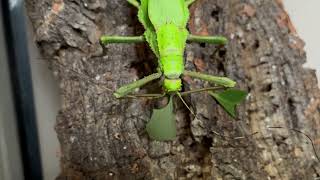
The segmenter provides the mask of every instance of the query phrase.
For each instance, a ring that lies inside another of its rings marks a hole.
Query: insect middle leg
[[[134,6],[139,9],[140,5],[140,3],[136,0],[127,0],[128,3]]]
[[[105,35],[100,38],[101,43],[105,45],[107,44],[114,43],[134,43],[145,42],[145,38],[142,34],[142,36],[109,36]]]
[[[225,37],[221,36],[201,36],[193,35],[189,35],[187,40],[190,42],[205,43],[207,43],[219,45],[224,45],[226,44],[228,40]]]

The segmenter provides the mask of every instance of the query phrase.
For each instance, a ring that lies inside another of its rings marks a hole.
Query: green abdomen
[[[173,24],[165,24],[157,29],[157,37],[158,45],[160,56],[160,62],[161,68],[166,78],[171,79],[178,79],[183,72],[184,68],[183,54],[184,54],[185,45],[188,33],[186,29],[182,29]]]

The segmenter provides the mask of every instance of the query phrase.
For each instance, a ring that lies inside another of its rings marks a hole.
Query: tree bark
[[[301,67],[306,61],[303,41],[298,37],[280,0],[198,0],[190,8],[191,16],[188,27],[191,33],[203,35],[219,34],[227,37],[230,41],[224,49],[205,44],[188,44],[186,50],[186,69],[227,76],[237,81],[239,88],[249,91],[247,101],[238,108],[238,120],[232,120],[206,93],[192,94],[186,99],[196,113],[197,119],[191,115],[181,102],[175,102],[178,137],[174,142],[159,142],[150,140],[144,130],[153,108],[153,101],[142,99],[128,99],[118,100],[114,98],[108,88],[113,90],[148,74],[155,70],[156,59],[146,44],[127,44],[109,45],[104,48],[99,44],[99,38],[102,34],[115,35],[141,35],[143,31],[136,18],[137,10],[124,0],[83,0],[79,1],[47,0],[27,0],[27,9],[36,33],[36,40],[43,53],[44,58],[50,61],[53,71],[59,79],[63,105],[57,118],[56,129],[61,146],[61,173],[58,179],[236,179],[313,179],[320,176],[320,164],[315,155],[312,145],[304,135],[291,129],[295,129],[306,133],[313,139],[316,151],[320,150],[319,141],[320,95],[314,70]],[[184,90],[203,87],[205,83],[185,77]],[[152,85],[141,89],[145,92],[152,92]],[[280,126],[285,128],[277,129],[267,128],[274,126]],[[244,136],[245,138],[230,138]]]

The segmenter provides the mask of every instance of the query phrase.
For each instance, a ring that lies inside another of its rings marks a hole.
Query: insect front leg
[[[134,6],[139,9],[140,5],[140,3],[136,0],[127,0],[128,3]]]
[[[205,74],[197,72],[189,71],[184,71],[183,75],[189,76],[195,78],[210,82],[220,86],[227,87],[234,87],[236,84],[236,82],[226,77],[221,77]]]
[[[207,43],[219,45],[225,45],[228,41],[225,37],[221,36],[201,36],[193,35],[189,35],[187,40],[190,42],[205,43]]]
[[[163,97],[166,96],[166,93],[162,93],[164,94],[134,94],[126,95],[125,98],[132,98],[134,99],[141,98],[154,99],[158,99]]]
[[[101,43],[105,45],[107,44],[114,43],[136,43],[145,42],[145,38],[142,34],[142,36],[109,36],[105,35],[100,38]]]
[[[116,90],[113,94],[116,98],[120,98],[124,97],[131,92],[135,90],[135,89],[140,87],[152,81],[161,77],[162,75],[162,73],[155,73],[141,79],[131,83],[123,86]]]

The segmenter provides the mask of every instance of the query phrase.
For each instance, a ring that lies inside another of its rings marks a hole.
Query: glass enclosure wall
[[[0,180],[19,180],[23,179],[22,165],[19,145],[16,120],[14,107],[12,90],[10,82],[9,68],[7,59],[6,46],[4,38],[4,32],[2,18],[0,18]],[[0,16],[2,13],[1,2],[0,4]]]
[[[39,180],[43,179],[37,126],[32,83],[28,47],[27,39],[24,1],[20,0],[2,0],[0,2],[1,34],[0,32],[1,39],[0,43],[1,47],[1,82],[1,94],[0,98],[1,108],[0,114],[1,136],[1,141],[0,145],[1,151],[1,173],[4,177],[1,179],[35,179]]]
[[[3,0],[0,4],[0,180],[12,179],[16,180],[23,179],[23,175],[27,179],[36,176],[43,176],[43,179],[48,180],[55,179],[58,175],[60,171],[59,162],[59,145],[56,133],[54,129],[56,115],[60,106],[60,99],[57,82],[53,79],[53,74],[48,67],[48,60],[44,60],[41,56],[34,40],[33,29],[25,14],[23,1],[17,1]]]

